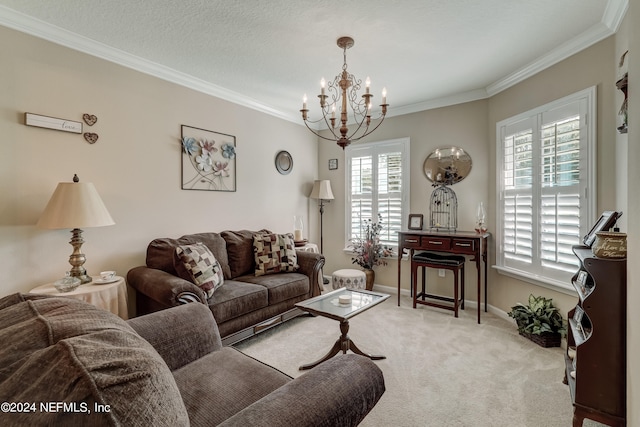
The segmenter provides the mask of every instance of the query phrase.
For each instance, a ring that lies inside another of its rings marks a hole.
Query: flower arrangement
[[[383,228],[381,215],[378,215],[378,222],[374,222],[370,219],[364,220],[363,231],[363,237],[351,239],[353,251],[355,255],[352,259],[352,263],[360,266],[365,269],[373,269],[375,266],[388,264],[384,258],[393,255],[393,248],[380,244],[380,232]]]

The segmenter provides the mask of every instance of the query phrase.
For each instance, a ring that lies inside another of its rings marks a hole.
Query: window
[[[347,177],[346,182],[347,201],[346,206],[346,247],[352,238],[361,237],[363,222],[368,219],[377,220],[379,213],[382,217],[383,227],[380,238],[382,244],[397,246],[397,234],[405,225],[409,211],[409,138],[347,146],[345,152]]]
[[[590,88],[515,117],[497,123],[497,187],[499,201],[497,220],[497,236],[498,241],[497,268],[504,273],[539,284],[571,289],[569,280],[579,265],[570,247],[581,243],[582,238],[588,231],[594,219],[595,199],[595,88]]]

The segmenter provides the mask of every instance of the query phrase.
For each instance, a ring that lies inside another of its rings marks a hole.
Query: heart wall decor
[[[84,115],[83,113],[83,119],[86,124],[90,126],[92,126],[96,123],[98,119],[97,116],[85,113]]]
[[[99,134],[86,132],[83,135],[85,139],[88,143],[93,144],[97,141],[99,137],[98,135]]]

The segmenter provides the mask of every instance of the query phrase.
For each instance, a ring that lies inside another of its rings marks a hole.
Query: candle
[[[371,82],[369,77],[367,77],[365,81],[366,89],[366,94],[369,94],[370,92],[370,86]]]
[[[326,83],[324,78],[322,78],[320,83],[321,85],[321,95],[325,95],[325,87]]]
[[[307,96],[308,95],[304,94],[303,99],[303,110],[306,110],[307,108]]]
[[[382,93],[382,104],[386,104],[387,103],[386,98],[387,93],[386,88],[383,88]]]
[[[332,115],[331,117],[335,119],[335,114],[336,108],[335,103],[332,107]]]

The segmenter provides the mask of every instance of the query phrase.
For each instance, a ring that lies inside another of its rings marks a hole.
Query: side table
[[[28,292],[35,293],[74,298],[87,302],[94,305],[99,308],[109,311],[119,316],[123,319],[128,319],[127,291],[124,278],[117,275],[114,282],[102,284],[95,282],[101,278],[98,276],[92,276],[93,281],[89,283],[81,285],[73,291],[64,293],[58,292],[52,283],[45,284],[32,289]]]
[[[313,243],[306,243],[305,245],[301,246],[296,246],[294,249],[308,252],[319,253],[318,247],[317,244]]]

